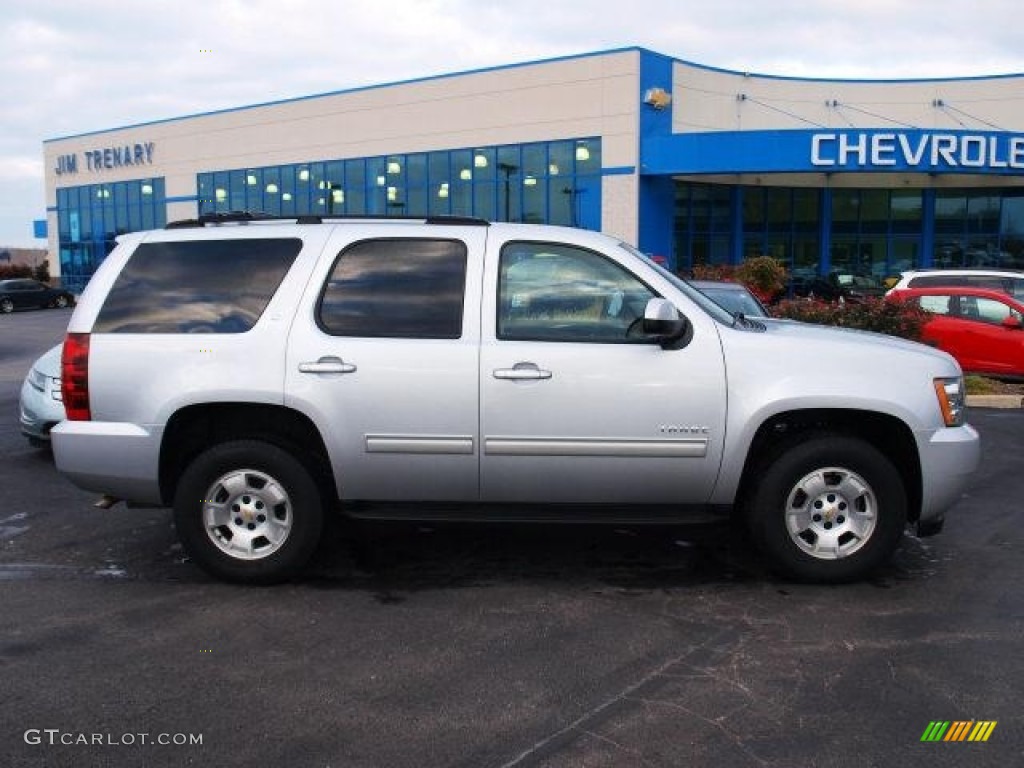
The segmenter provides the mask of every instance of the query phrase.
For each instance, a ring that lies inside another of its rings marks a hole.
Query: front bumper
[[[35,388],[26,380],[22,385],[19,404],[19,423],[22,434],[34,440],[46,441],[50,439],[50,431],[54,426],[65,418],[65,412],[62,401],[55,398],[53,389],[48,385],[42,392]]]
[[[145,428],[135,424],[112,422],[84,421],[63,421],[50,431],[56,468],[80,488],[105,494],[129,501],[148,504],[162,505],[159,484],[159,456],[163,428]]]
[[[922,478],[922,502],[919,519],[923,523],[941,520],[947,510],[961,498],[971,476],[978,467],[980,460],[980,435],[970,424],[961,427],[945,428],[920,436],[918,441]]]

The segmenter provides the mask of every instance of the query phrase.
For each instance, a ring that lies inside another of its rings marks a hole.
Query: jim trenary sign
[[[136,166],[151,165],[153,161],[155,142],[142,142],[87,150],[81,153],[85,163],[79,163],[79,153],[57,155],[54,169],[55,175],[77,174],[80,168],[90,171],[97,171]]]
[[[1024,135],[986,133],[982,134],[910,131],[912,132],[824,132],[811,134],[811,164],[817,168],[850,170],[893,169],[931,171],[1024,171]]]

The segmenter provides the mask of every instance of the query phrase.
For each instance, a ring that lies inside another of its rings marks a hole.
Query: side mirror
[[[1003,327],[1009,330],[1021,330],[1024,326],[1019,318],[1009,315],[1000,323]]]
[[[652,298],[647,302],[643,319],[643,331],[644,335],[656,341],[665,349],[677,349],[685,345],[692,329],[688,319],[682,316],[671,302],[662,298]]]

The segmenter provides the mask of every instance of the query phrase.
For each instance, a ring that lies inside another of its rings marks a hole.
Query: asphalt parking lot
[[[922,541],[908,535],[892,564],[866,583],[827,588],[781,582],[762,570],[738,534],[726,525],[698,530],[365,527],[339,531],[325,546],[307,580],[277,588],[242,588],[213,582],[182,556],[167,510],[93,509],[94,495],[79,491],[55,473],[49,451],[32,449],[17,430],[17,401],[21,380],[35,357],[61,338],[71,310],[0,315],[0,674],[4,701],[0,718],[0,763],[6,766],[263,765],[360,767],[667,766],[1018,766],[1024,749],[1024,534],[1022,530],[1024,411],[973,410],[971,419],[983,434],[983,465],[940,536]],[[987,743],[920,741],[931,721],[996,721]]]

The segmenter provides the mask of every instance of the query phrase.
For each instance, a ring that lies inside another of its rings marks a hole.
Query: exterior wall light
[[[399,162],[395,161],[389,161],[387,165],[387,173],[390,175],[397,175],[401,173],[401,166]]]
[[[285,201],[291,201],[292,199],[292,194],[287,192],[286,192],[282,194],[282,200]]]
[[[298,172],[298,177],[300,181],[308,181],[310,177],[310,173],[308,169],[304,168]]]
[[[386,195],[389,202],[393,202],[397,201],[398,194],[397,196],[398,189],[394,186],[387,187],[387,191]]]
[[[376,185],[382,187],[386,185],[386,177],[383,175],[378,175],[376,178]]]
[[[141,195],[153,195],[153,188],[151,184],[145,183],[141,185]]]
[[[268,183],[265,188],[265,191],[270,194],[276,194],[279,190],[278,185],[274,183]]]
[[[446,182],[441,184],[436,195],[440,198],[448,198],[449,194],[449,184]]]
[[[460,180],[472,180],[472,172],[469,168],[465,168],[460,171]]]
[[[590,158],[589,148],[587,147],[586,142],[581,141],[577,143],[575,150],[575,157],[577,161],[588,161]]]
[[[646,90],[643,97],[643,102],[647,105],[659,111],[666,109],[672,103],[672,95],[664,89],[659,87],[654,87]]]
[[[332,199],[334,203],[340,204],[344,203],[344,191],[341,189],[332,189]]]
[[[227,198],[227,193],[226,189],[221,188],[217,188],[215,191],[215,200],[218,202],[224,202]]]
[[[479,153],[474,156],[474,167],[479,168],[486,168],[488,165],[488,160],[485,154]]]
[[[559,173],[559,168],[557,164],[551,163],[548,170],[550,176],[557,176]]]
[[[253,174],[247,174],[246,181],[247,185],[251,186],[255,186],[257,183],[257,177]]]
[[[534,176],[529,175],[524,178],[523,182],[524,186],[536,186],[538,180]]]

